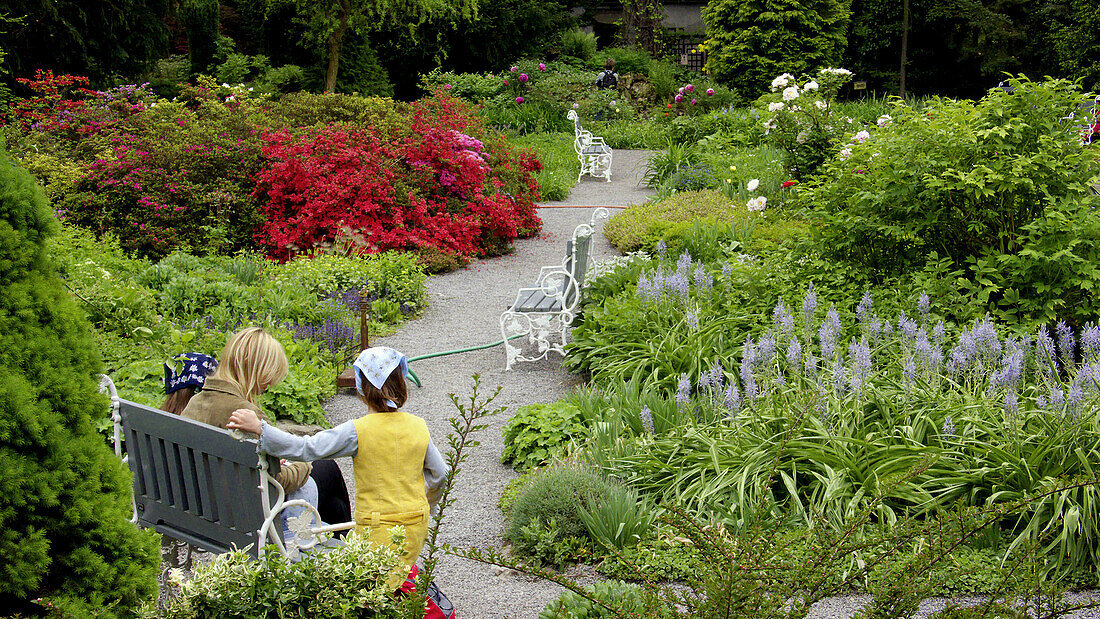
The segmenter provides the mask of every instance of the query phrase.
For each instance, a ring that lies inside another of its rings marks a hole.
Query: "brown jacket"
[[[264,413],[260,407],[246,400],[238,387],[229,381],[210,377],[206,379],[203,389],[193,396],[181,414],[183,417],[225,429],[232,411],[243,408],[255,411],[260,418],[266,420]],[[293,462],[282,466],[276,479],[287,493],[297,490],[305,484],[311,471],[312,464],[304,462]]]

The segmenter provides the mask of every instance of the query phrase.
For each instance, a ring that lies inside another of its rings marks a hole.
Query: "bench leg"
[[[525,316],[508,310],[500,315],[500,323],[504,349],[505,353],[505,371],[512,370],[512,364],[517,360],[523,360],[520,356],[521,348],[511,345],[510,340],[511,337],[518,334],[529,334],[531,329],[530,322]]]

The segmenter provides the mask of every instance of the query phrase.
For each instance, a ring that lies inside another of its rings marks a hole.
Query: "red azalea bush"
[[[264,153],[270,163],[257,177],[256,197],[261,201],[266,221],[256,239],[275,257],[283,260],[292,254],[341,241],[364,253],[388,250],[435,250],[461,259],[500,253],[510,240],[536,233],[542,224],[533,211],[538,189],[532,173],[541,167],[532,157],[511,152],[500,137],[485,147],[486,132],[469,107],[454,98],[439,94],[411,105],[411,130],[399,136],[384,136],[375,125],[369,129],[335,124],[295,133],[282,129],[265,135]]]

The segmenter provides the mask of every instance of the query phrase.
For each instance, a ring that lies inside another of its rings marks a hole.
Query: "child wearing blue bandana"
[[[431,440],[424,419],[399,411],[407,399],[406,377],[408,370],[406,356],[389,347],[374,347],[363,351],[353,364],[358,397],[368,408],[368,414],[308,437],[300,437],[281,431],[259,418],[251,409],[238,409],[233,412],[226,427],[260,435],[260,451],[290,460],[305,461],[352,455],[355,478],[355,530],[381,545],[391,545],[390,528],[397,525],[405,526],[408,542],[406,548],[398,548],[404,563],[390,575],[390,584],[396,589],[420,554],[428,528],[430,506],[437,502],[449,471],[440,453]]]

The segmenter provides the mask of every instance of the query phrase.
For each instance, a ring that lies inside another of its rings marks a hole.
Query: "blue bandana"
[[[199,353],[186,353],[174,356],[171,363],[164,363],[165,374],[164,381],[166,395],[170,394],[182,388],[189,387],[202,388],[205,382],[205,378],[217,368],[218,363],[213,357]]]

